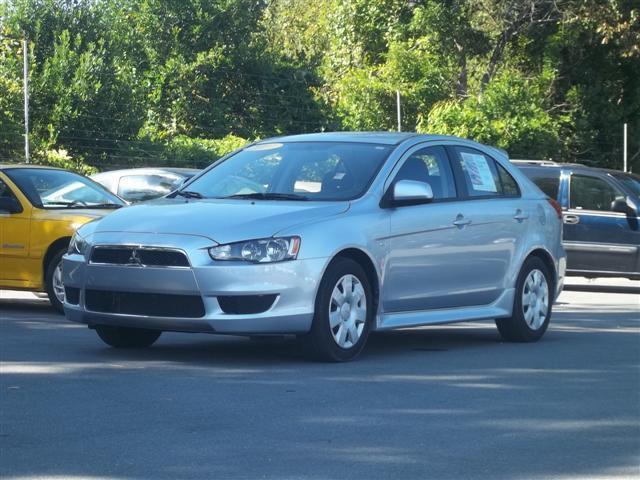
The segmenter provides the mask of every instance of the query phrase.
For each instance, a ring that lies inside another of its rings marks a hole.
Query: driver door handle
[[[459,228],[463,228],[465,226],[470,224],[471,220],[470,219],[466,219],[462,214],[459,214],[453,222],[453,226],[454,225]]]
[[[579,216],[575,215],[564,215],[563,220],[564,223],[567,224],[577,224],[581,221],[580,220]]]
[[[515,214],[513,218],[519,222],[520,223],[525,220],[529,218],[529,215],[525,213],[520,209],[517,209]]]

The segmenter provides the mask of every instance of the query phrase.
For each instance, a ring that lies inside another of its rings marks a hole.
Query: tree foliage
[[[103,168],[144,164],[204,165],[247,140],[274,135],[336,129],[396,130],[396,90],[402,97],[403,129],[465,136],[507,149],[514,157],[545,158],[620,166],[622,122],[629,122],[631,157],[640,162],[640,10],[632,0],[282,0],[0,0],[0,160],[20,160],[23,154],[22,73],[22,37],[29,39],[31,143],[34,157],[45,162],[57,159],[79,169],[84,162]]]

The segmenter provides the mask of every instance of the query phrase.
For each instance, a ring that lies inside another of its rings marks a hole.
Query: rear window
[[[560,170],[558,169],[521,168],[521,171],[548,196],[553,199],[557,199],[558,197],[560,182]]]

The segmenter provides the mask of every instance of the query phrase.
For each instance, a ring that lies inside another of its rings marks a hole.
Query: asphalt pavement
[[[560,296],[548,334],[537,344],[502,343],[492,321],[398,331],[373,335],[362,357],[348,364],[307,363],[295,343],[287,340],[254,341],[243,338],[171,333],[163,335],[156,345],[145,351],[118,351],[104,346],[92,330],[69,322],[52,311],[45,300],[0,291],[0,478],[5,479],[340,479],[549,479],[640,478],[640,289],[633,285],[617,290],[582,282]]]

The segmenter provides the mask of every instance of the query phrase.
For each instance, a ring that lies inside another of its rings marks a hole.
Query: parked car
[[[186,168],[134,168],[103,172],[91,176],[91,178],[122,198],[131,203],[162,197],[175,190],[183,183],[197,174],[201,170]]]
[[[549,325],[552,304],[563,285],[565,256],[561,243],[561,222],[557,204],[545,196],[497,149],[454,137],[393,133],[328,133],[284,137],[257,142],[216,162],[187,186],[164,199],[123,209],[77,230],[64,261],[65,309],[68,319],[90,325],[105,343],[115,347],[144,347],[153,344],[163,331],[247,334],[298,334],[315,357],[332,361],[352,360],[363,348],[370,331],[495,318],[500,334],[508,341],[529,342],[540,339]]]
[[[563,241],[567,256],[567,274],[591,277],[626,277],[632,279],[640,279],[640,234],[639,223],[640,191],[640,176],[619,171],[595,168],[574,164],[562,164],[551,162],[522,160],[513,162],[546,194],[560,203],[563,211]]]
[[[69,171],[39,166],[17,165],[0,165],[0,288],[36,291],[46,291],[53,306],[61,312],[64,299],[61,271],[61,259],[76,228],[126,204],[121,199],[107,191],[103,187],[87,178]]]

